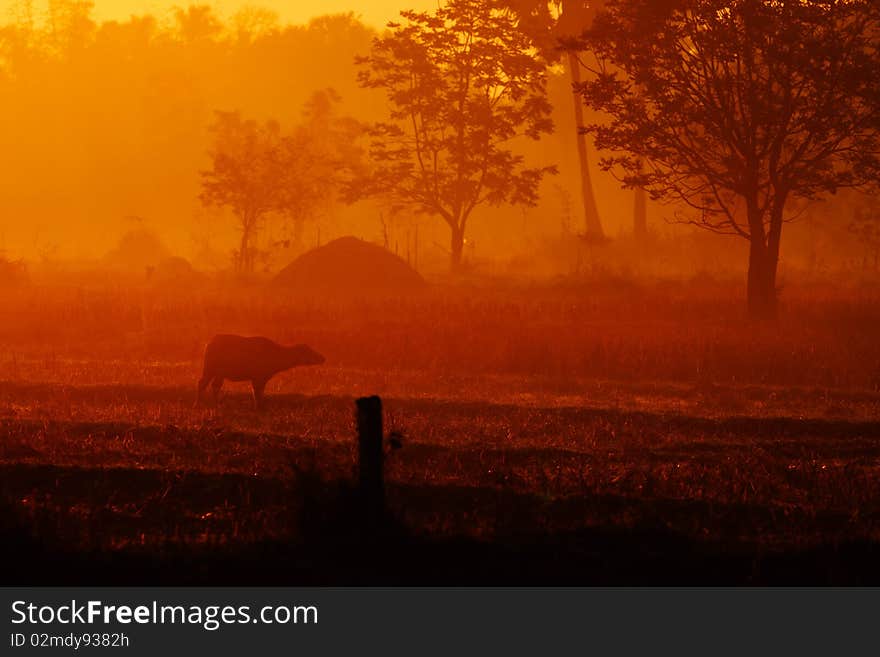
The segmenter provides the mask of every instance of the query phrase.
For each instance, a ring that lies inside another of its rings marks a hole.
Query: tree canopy
[[[594,54],[593,78],[580,86],[586,104],[606,113],[609,121],[587,126],[598,147],[613,153],[602,160],[602,167],[613,172],[629,187],[644,187],[654,199],[676,202],[691,209],[687,220],[705,229],[746,238],[750,242],[749,301],[753,315],[772,316],[776,309],[776,275],[786,204],[792,197],[817,198],[843,188],[875,183],[878,170],[880,102],[878,39],[880,24],[876,4],[862,1],[744,0],[612,0],[584,38],[584,47]]]

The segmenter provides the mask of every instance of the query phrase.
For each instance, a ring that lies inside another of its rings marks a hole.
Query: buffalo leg
[[[214,377],[212,385],[212,390],[214,399],[214,403],[216,406],[219,402],[219,396],[224,380],[222,377]]]
[[[197,406],[203,402],[204,396],[205,391],[211,381],[212,377],[205,375],[198,381],[198,387],[196,404]]]
[[[263,407],[265,386],[266,386],[267,382],[266,380],[252,380],[253,392],[253,396],[255,409],[259,410]]]

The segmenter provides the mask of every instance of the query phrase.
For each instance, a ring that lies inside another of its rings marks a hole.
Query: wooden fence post
[[[358,488],[363,507],[370,521],[378,521],[383,517],[385,509],[385,498],[383,468],[383,423],[381,399],[377,396],[359,398],[356,403],[357,409],[357,425],[359,445],[359,467]]]

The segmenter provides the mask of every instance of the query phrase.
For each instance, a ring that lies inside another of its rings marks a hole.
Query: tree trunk
[[[451,238],[450,261],[452,271],[457,272],[461,270],[462,265],[464,242],[464,230],[454,226],[452,227]]]
[[[247,228],[243,228],[240,242],[239,255],[239,269],[240,273],[251,273],[252,267],[250,248],[250,230]]]
[[[602,238],[604,234],[596,203],[594,192],[592,185],[588,159],[586,135],[579,133],[584,124],[583,101],[576,90],[573,94],[576,127],[577,131],[576,136],[580,168],[582,196],[585,219],[585,228],[588,236]],[[574,86],[579,85],[581,81],[580,66],[576,53],[571,50],[568,55],[569,72]]]
[[[777,314],[777,302],[776,279],[778,255],[768,248],[762,237],[753,237],[750,244],[750,253],[748,277],[748,308],[750,317],[754,319],[775,319]]]

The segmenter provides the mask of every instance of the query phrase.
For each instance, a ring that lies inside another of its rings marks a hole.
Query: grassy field
[[[118,559],[114,581],[144,581],[145,563],[160,559],[172,580],[250,580],[319,583],[436,582],[442,573],[455,572],[460,583],[581,582],[877,583],[876,545],[880,544],[880,309],[871,291],[790,290],[782,319],[776,324],[749,324],[734,301],[738,289],[719,284],[604,281],[574,286],[461,286],[439,288],[418,299],[337,302],[278,296],[256,288],[192,290],[49,284],[0,292],[0,486],[7,543],[69,559]],[[346,499],[356,464],[354,398],[379,393],[385,402],[386,429],[403,435],[404,448],[389,454],[386,466],[389,505],[396,526],[397,561],[366,569],[335,553],[363,540]],[[285,342],[307,342],[327,356],[327,365],[284,373],[270,383],[268,409],[251,411],[247,387],[233,384],[217,409],[193,406],[203,344],[218,331],[263,334]],[[179,565],[193,560],[224,565],[193,572]]]

